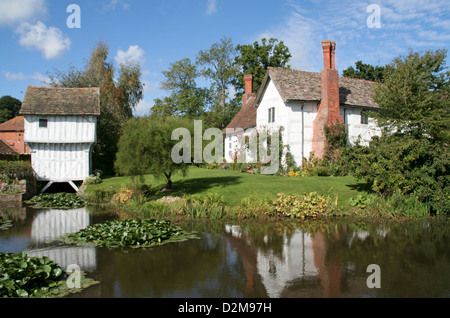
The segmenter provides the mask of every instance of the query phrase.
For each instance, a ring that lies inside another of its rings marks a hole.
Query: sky
[[[131,61],[141,64],[144,87],[144,97],[135,110],[135,115],[148,115],[155,99],[167,96],[168,92],[160,89],[160,83],[164,78],[162,72],[169,69],[170,64],[188,57],[194,62],[199,51],[208,49],[224,37],[231,38],[234,45],[251,44],[264,38],[275,38],[285,43],[292,55],[290,63],[292,69],[319,72],[323,67],[321,40],[331,40],[336,42],[336,66],[341,76],[343,70],[359,61],[373,65],[384,65],[401,55],[407,55],[410,49],[417,51],[448,49],[450,45],[450,8],[448,0],[375,0],[361,1],[285,0],[0,0],[0,96],[9,95],[22,101],[28,85],[44,86],[49,74],[56,70],[65,71],[71,66],[81,69],[99,40],[106,42],[110,48],[109,59],[118,70],[120,62]],[[447,66],[450,66],[450,59],[447,55]]]

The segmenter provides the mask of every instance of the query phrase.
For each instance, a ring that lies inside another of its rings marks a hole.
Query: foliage
[[[173,174],[179,172],[185,176],[189,168],[189,164],[184,162],[176,163],[172,160],[172,150],[179,141],[171,138],[173,131],[178,128],[187,128],[192,136],[193,129],[192,122],[177,118],[168,119],[164,121],[147,117],[136,118],[128,121],[124,128],[124,132],[119,141],[119,150],[116,157],[115,165],[116,171],[120,174],[133,176],[151,173],[158,178],[164,176],[167,182],[166,187],[171,190],[172,184],[171,178]]]
[[[62,297],[98,283],[97,281],[86,277],[84,273],[80,271],[80,286],[71,288],[68,285],[66,279],[68,275],[52,260],[47,257],[29,257],[26,252],[16,253],[10,253],[0,252],[0,297],[48,297]]]
[[[123,204],[130,200],[132,198],[133,194],[133,190],[129,188],[120,188],[119,191],[112,196],[112,201],[118,203]]]
[[[356,70],[351,66],[343,71],[343,76],[346,77],[363,79],[383,83],[384,81],[384,73],[385,67],[381,66],[374,66],[367,64],[362,63],[362,61],[358,61],[354,64],[356,65]]]
[[[0,160],[0,177],[20,180],[21,179],[29,179],[33,178],[33,171],[30,162],[24,161],[6,161]]]
[[[278,42],[278,40],[274,38],[266,39],[267,38],[262,38],[260,43],[256,41],[252,44],[244,45],[237,45],[236,49],[240,53],[236,58],[236,62],[240,67],[241,71],[234,82],[234,85],[237,92],[237,98],[241,99],[241,97],[244,92],[245,83],[244,82],[244,75],[249,74],[253,75],[253,92],[257,92],[264,78],[268,67],[290,68],[289,61],[292,56],[289,50],[285,45],[283,41]]]
[[[19,115],[19,113],[21,106],[22,102],[19,100],[15,98],[8,95],[7,95],[0,97],[0,123],[6,122],[7,121]]]
[[[162,88],[171,92],[170,97],[167,97],[162,100],[158,100],[152,108],[152,116],[158,115],[164,117],[175,116],[181,116],[192,119],[198,119],[204,112],[208,103],[208,90],[203,88],[198,87],[196,81],[200,75],[196,65],[186,58],[170,64],[169,70],[162,72],[165,78],[161,85]]]
[[[222,218],[226,215],[225,210],[224,201],[223,197],[216,193],[206,193],[208,194],[203,194],[185,195],[183,199],[185,202],[182,208],[183,213],[191,217],[197,218],[198,217],[209,217],[214,219],[218,219]]]
[[[84,207],[86,205],[86,201],[78,196],[77,194],[73,193],[66,193],[63,192],[59,193],[43,193],[36,196],[25,202],[31,205],[36,208],[44,208],[67,209],[72,209]]]
[[[213,112],[220,114],[217,128],[223,129],[232,118],[228,118],[228,113],[227,109],[232,106],[227,101],[230,89],[231,86],[239,71],[239,67],[235,61],[236,55],[237,53],[230,38],[224,37],[217,43],[215,43],[207,50],[201,50],[198,54],[196,60],[197,65],[200,67],[199,73],[211,82],[210,92],[214,97],[213,108]]]
[[[102,180],[98,171],[97,173],[93,174],[90,175],[85,181],[87,185],[94,184],[98,184],[102,182]]]
[[[114,220],[103,223],[94,224],[76,233],[71,233],[59,239],[64,242],[69,243],[75,243],[79,245],[101,246],[112,247],[131,247],[135,248],[144,247],[152,247],[171,242],[177,242],[193,238],[196,238],[194,234],[186,232],[179,227],[170,222],[165,220],[147,219],[143,219],[133,218],[135,219]]]
[[[306,219],[307,218],[314,218],[326,215],[332,205],[329,198],[316,192],[312,192],[308,194],[299,194],[287,195],[283,193],[279,193],[278,196],[272,203],[274,206],[274,211],[276,214],[280,214],[284,216],[288,216],[294,218]]]
[[[399,135],[394,135],[373,139],[369,147],[356,146],[346,152],[342,159],[356,177],[369,183],[374,191],[383,195],[390,195],[397,191],[405,195],[415,194],[423,202],[429,202],[436,213],[448,213],[450,204],[449,196],[450,192],[450,178],[448,172],[450,168],[450,156],[448,151],[443,150],[443,146],[429,139],[423,138],[417,139],[411,136]]]
[[[47,257],[40,258],[34,257],[28,257],[25,252],[15,254],[0,252],[0,297],[40,297],[59,285],[64,275],[63,270]]]
[[[430,50],[424,53],[411,51],[407,56],[399,56],[386,66],[384,85],[375,85],[374,100],[379,106],[379,111],[372,113],[373,117],[377,119],[379,125],[388,133],[399,132],[419,138],[431,138],[436,142],[450,143],[450,72],[445,65],[446,55],[446,49],[434,51]]]
[[[267,216],[272,215],[273,211],[273,207],[271,203],[270,195],[267,193],[263,195],[255,193],[250,193],[247,197],[243,198],[239,204],[234,210],[238,217],[243,218],[241,217],[248,218],[255,218],[263,216]]]

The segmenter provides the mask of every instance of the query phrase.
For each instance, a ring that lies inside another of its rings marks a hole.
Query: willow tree
[[[165,178],[167,190],[172,188],[172,176],[179,173],[185,176],[189,170],[192,154],[191,143],[187,143],[189,148],[186,154],[189,156],[189,160],[176,163],[172,155],[172,151],[181,141],[172,138],[172,133],[178,128],[185,128],[189,131],[189,135],[193,135],[193,122],[180,118],[170,118],[165,121],[160,118],[142,117],[129,120],[125,125],[123,132],[118,145],[118,150],[115,163],[116,172],[121,175],[136,176],[147,174],[152,174],[158,179]]]

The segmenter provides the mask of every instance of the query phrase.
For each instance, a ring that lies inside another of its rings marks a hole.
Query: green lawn
[[[287,194],[317,192],[321,194],[329,194],[333,198],[337,197],[340,204],[345,205],[349,199],[362,191],[367,191],[367,186],[363,183],[358,183],[354,178],[349,176],[341,177],[327,177],[309,176],[300,178],[265,175],[254,175],[226,170],[198,168],[192,167],[185,178],[177,175],[172,178],[175,190],[171,195],[176,195],[184,193],[188,194],[207,193],[218,193],[224,197],[226,205],[231,207],[238,205],[241,200],[253,193],[263,196],[265,195],[275,198],[277,194],[283,192]],[[131,184],[131,177],[116,177],[103,180],[102,184],[94,185],[89,185],[86,190],[87,194],[96,188],[110,188],[117,190],[121,187],[125,187]],[[163,188],[165,184],[165,180],[156,180],[150,175],[144,175],[145,183],[157,188]]]

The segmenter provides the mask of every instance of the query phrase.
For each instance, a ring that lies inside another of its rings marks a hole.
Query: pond
[[[308,222],[281,221],[277,222],[224,222],[197,220],[178,224],[188,231],[197,231],[199,239],[169,244],[149,249],[114,249],[94,247],[79,247],[48,242],[66,233],[75,232],[89,225],[115,218],[115,214],[91,208],[84,208],[66,211],[45,209],[18,208],[13,214],[14,226],[6,230],[0,230],[0,252],[17,252],[26,251],[31,256],[48,256],[65,269],[71,264],[75,264],[100,283],[72,296],[77,297],[140,298],[144,297],[167,298],[173,297],[192,298],[196,297],[221,298],[315,298],[338,297],[344,298],[365,297],[450,297],[450,256],[448,219],[429,219],[417,221],[389,222],[342,219]]]

